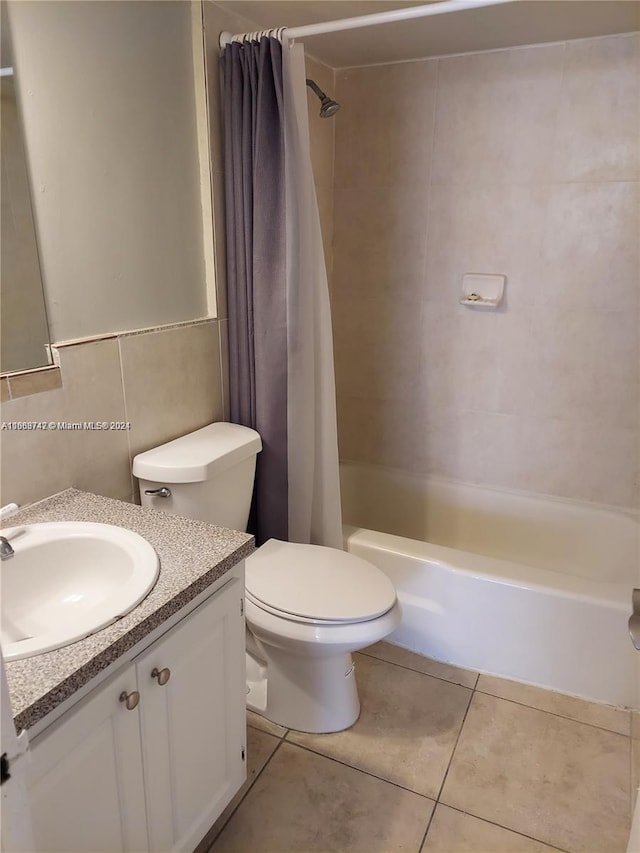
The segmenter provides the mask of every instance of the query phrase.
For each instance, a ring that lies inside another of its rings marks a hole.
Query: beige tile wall
[[[638,441],[640,344],[638,226],[640,36],[633,34],[336,72],[336,97],[344,106],[336,116],[333,260],[333,301],[341,457],[480,483],[627,507],[638,506]],[[464,272],[504,273],[507,277],[506,302],[499,311],[473,310],[457,304]]]
[[[1,433],[1,502],[28,503],[72,486],[119,499],[136,499],[136,487],[131,475],[131,459],[137,453],[201,427],[224,416],[219,323],[213,320],[121,335],[58,348],[62,386],[22,396],[22,381],[11,377],[3,397],[2,422],[129,422],[130,429],[97,430],[3,429]]]

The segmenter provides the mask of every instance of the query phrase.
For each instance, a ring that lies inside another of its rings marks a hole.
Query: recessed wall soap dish
[[[476,274],[464,274],[462,288],[462,295],[459,302],[464,305],[474,306],[497,307],[502,303],[506,276],[502,275]]]

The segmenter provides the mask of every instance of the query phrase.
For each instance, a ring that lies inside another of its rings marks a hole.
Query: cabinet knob
[[[164,668],[159,671],[157,667],[152,670],[151,675],[152,678],[156,678],[159,685],[163,686],[169,681],[171,673],[169,668]]]
[[[125,703],[127,710],[132,710],[136,708],[139,702],[140,696],[139,691],[133,691],[130,693],[125,692],[127,691],[122,691],[119,697],[119,701]]]

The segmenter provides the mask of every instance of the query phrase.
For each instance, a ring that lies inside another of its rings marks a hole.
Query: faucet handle
[[[0,520],[3,520],[12,516],[18,511],[19,507],[16,503],[10,503],[0,508]]]

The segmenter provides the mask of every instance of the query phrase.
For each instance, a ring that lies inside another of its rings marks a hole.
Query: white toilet
[[[255,551],[246,561],[247,706],[275,723],[301,731],[320,733],[345,730],[357,720],[360,708],[351,653],[384,638],[400,624],[400,610],[394,587],[385,574],[365,560],[337,549],[314,545],[290,543],[271,539]],[[246,530],[252,495],[256,456],[261,449],[261,438],[254,430],[230,423],[216,423],[134,457],[133,474],[139,478],[142,505],[238,530]]]

